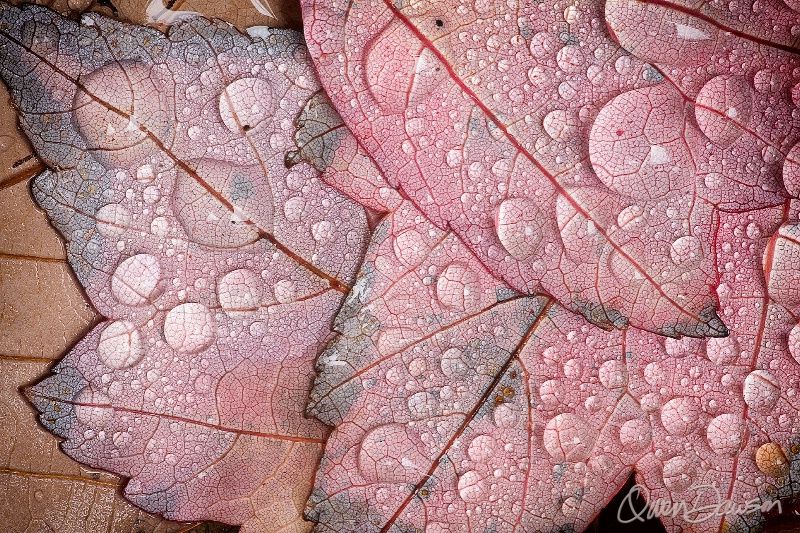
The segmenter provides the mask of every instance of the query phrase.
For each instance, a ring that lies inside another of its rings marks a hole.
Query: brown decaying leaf
[[[19,392],[22,388],[38,380],[90,327],[99,317],[86,301],[66,262],[65,251],[57,233],[30,198],[29,178],[44,168],[17,127],[16,113],[4,87],[0,87],[0,263],[0,532],[98,532],[175,533],[180,532],[221,533],[238,529],[214,523],[186,524],[167,521],[139,510],[120,496],[121,478],[102,472],[89,470],[60,452],[57,440],[38,424],[34,411]],[[194,11],[227,20],[242,27],[261,25],[300,28],[299,6],[295,3],[270,0],[269,7],[277,18],[261,14],[249,0],[236,0],[224,3],[211,0],[179,0],[171,5],[174,10]],[[55,0],[46,4],[65,13],[88,9],[136,23],[147,23],[147,1],[97,2]]]

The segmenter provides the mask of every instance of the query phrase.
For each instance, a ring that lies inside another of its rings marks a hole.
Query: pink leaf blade
[[[321,182],[312,167],[285,168],[284,152],[291,142],[291,123],[301,104],[319,89],[309,63],[301,61],[305,50],[298,32],[269,29],[266,40],[249,38],[225,23],[194,18],[171,27],[168,35],[90,15],[80,25],[39,7],[16,8],[2,4],[2,73],[16,99],[26,131],[52,168],[34,179],[34,195],[65,239],[70,263],[93,305],[105,318],[71,350],[50,376],[27,391],[45,426],[65,440],[61,448],[78,461],[130,477],[124,494],[142,508],[179,520],[211,519],[243,525],[243,531],[308,531],[300,514],[329,428],[302,415],[313,376],[313,360],[330,335],[330,323],[362,257],[367,227],[363,209]]]

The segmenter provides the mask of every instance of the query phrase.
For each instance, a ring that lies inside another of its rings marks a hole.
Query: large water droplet
[[[673,242],[670,251],[670,257],[675,265],[688,269],[697,265],[703,259],[702,245],[701,241],[697,237],[691,236],[685,236],[679,238]]]
[[[652,436],[650,425],[646,420],[638,419],[634,419],[624,422],[620,428],[620,442],[635,452],[643,451],[650,444]]]
[[[722,75],[711,79],[703,87],[698,94],[696,101],[695,114],[698,125],[705,135],[714,143],[723,148],[728,147],[743,134],[750,121],[752,109],[752,95],[750,86],[744,78],[738,76]]]
[[[467,311],[472,309],[480,303],[481,293],[481,287],[477,273],[461,262],[453,262],[442,273],[437,281],[436,291],[439,301],[445,306],[458,311]]]
[[[217,291],[220,304],[226,313],[231,314],[254,311],[258,309],[261,303],[262,291],[262,283],[258,275],[247,269],[240,269],[229,272],[218,281]]]
[[[547,423],[543,436],[543,443],[545,448],[554,459],[561,461],[575,462],[584,461],[589,457],[594,446],[596,435],[595,431],[587,422],[577,415],[570,413],[564,413],[556,416]]]
[[[617,390],[625,388],[627,385],[628,380],[627,369],[624,363],[618,360],[611,360],[603,363],[598,371],[600,382],[607,388],[611,390]]]
[[[142,306],[152,302],[160,291],[161,279],[161,268],[157,258],[149,254],[138,254],[124,260],[117,266],[111,279],[111,290],[117,300],[124,304],[134,306]]]
[[[539,208],[537,202],[524,198],[512,198],[501,203],[497,210],[495,223],[499,240],[512,257],[522,261],[528,260],[537,256],[543,237],[546,233],[545,217]]]
[[[648,219],[646,211],[639,205],[630,205],[622,210],[617,217],[617,223],[620,228],[634,235],[639,234],[647,225],[647,221]]]
[[[724,414],[718,416],[711,421],[707,430],[707,438],[709,445],[714,452],[730,456],[736,455],[741,449],[743,443],[746,437],[746,427],[740,416],[729,414]]]
[[[97,348],[97,354],[102,363],[111,368],[120,370],[131,367],[141,360],[146,351],[139,331],[133,323],[128,321],[116,321],[109,324],[101,333]]]
[[[102,392],[94,390],[90,385],[80,390],[74,399],[76,416],[79,421],[93,428],[99,428],[105,426],[111,419],[114,413],[110,398]]]
[[[213,342],[216,336],[216,323],[213,313],[205,306],[199,303],[186,303],[177,306],[169,311],[165,317],[163,329],[165,339],[170,346],[177,351],[184,353],[197,353],[209,347]]]
[[[788,347],[791,354],[798,364],[800,364],[800,322],[793,327],[788,336]]]
[[[471,459],[476,462],[486,463],[490,459],[494,457],[497,451],[497,442],[491,435],[479,435],[472,440],[467,451],[470,458]]]
[[[787,155],[783,165],[783,169],[782,173],[784,185],[787,191],[792,197],[797,198],[800,196],[800,142],[792,147]]]
[[[743,393],[745,403],[753,410],[759,412],[768,412],[773,408],[780,398],[780,388],[778,380],[766,370],[755,370],[748,375],[744,382]]]
[[[473,503],[482,502],[488,497],[485,479],[481,474],[474,470],[470,470],[459,476],[458,483],[458,489],[460,497],[466,502]]]
[[[117,237],[123,234],[130,229],[131,217],[131,213],[128,208],[120,204],[112,203],[102,207],[96,212],[95,217],[97,221],[97,229],[99,233],[105,237]]]
[[[414,394],[408,398],[407,405],[412,419],[421,420],[428,419],[439,415],[439,402],[435,395],[428,391],[423,391]]]
[[[698,408],[694,399],[687,397],[679,397],[671,400],[662,407],[661,414],[661,420],[664,427],[669,433],[678,436],[685,436],[693,432],[696,428],[696,424],[699,414]]]
[[[781,446],[773,442],[767,442],[759,447],[755,455],[755,460],[759,469],[767,475],[776,478],[785,476],[789,473],[790,465],[788,460]]]
[[[219,100],[219,110],[223,123],[231,132],[243,134],[260,126],[267,118],[272,116],[272,88],[266,80],[259,78],[244,78],[235,81],[226,87],[220,95]]]

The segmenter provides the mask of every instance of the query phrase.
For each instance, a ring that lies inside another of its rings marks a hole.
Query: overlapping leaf
[[[142,508],[175,519],[211,519],[243,524],[252,531],[308,530],[300,515],[327,431],[319,422],[302,418],[317,349],[329,335],[330,321],[359,262],[366,225],[363,210],[314,178],[311,167],[285,168],[283,160],[296,110],[318,87],[307,62],[296,61],[306,53],[298,32],[263,29],[258,39],[245,36],[227,24],[198,18],[171,28],[170,35],[89,15],[79,25],[43,8],[1,6],[2,73],[19,108],[23,127],[50,170],[37,177],[32,188],[37,200],[66,240],[69,261],[96,309],[107,318],[78,343],[48,378],[29,391],[46,427],[65,439],[62,448],[79,461],[130,477],[124,494]]]
[[[324,149],[341,144],[335,119],[308,105],[297,138],[310,161],[334,160],[334,174],[322,178],[369,207],[388,183],[415,204],[395,208],[373,238],[359,282],[334,326],[342,335],[320,358],[311,411],[336,427],[327,444],[308,514],[326,530],[534,531],[583,529],[634,469],[654,502],[698,508],[731,502],[739,509],[676,513],[662,518],[668,529],[702,531],[750,530],[764,518],[756,504],[797,493],[797,330],[796,160],[798,51],[789,33],[800,17],[774,5],[735,4],[733,17],[715,12],[717,8],[635,2],[556,4],[334,2],[317,0],[303,3],[311,52],[331,100],[357,138],[338,164]],[[634,326],[622,332],[596,330],[551,301],[533,323],[486,313],[506,303],[470,296],[498,288],[499,278],[521,293],[535,292],[539,284],[561,302],[604,328]],[[488,329],[505,345],[473,358]],[[367,192],[363,180],[342,179],[341,165],[355,175],[385,175]],[[456,240],[455,248],[425,240],[437,234]],[[719,338],[666,338],[649,332]],[[708,313],[719,308],[725,326]],[[454,359],[465,373],[451,375]]]
[[[430,223],[410,203],[387,191],[385,182],[352,137],[342,134],[338,117],[321,96],[313,98],[300,116],[297,153],[325,171],[321,177],[330,183],[359,192],[353,197],[375,209],[392,210],[374,233],[359,279],[333,326],[341,335],[320,357],[310,410],[315,416],[336,427],[328,441],[307,514],[327,531],[350,531],[423,529],[437,531],[534,531],[584,529],[634,470],[654,500],[687,504],[689,512],[664,517],[667,527],[699,531],[748,530],[764,519],[759,509],[717,513],[716,506],[724,501],[769,503],[797,492],[791,480],[800,465],[789,460],[797,455],[797,362],[785,345],[796,320],[791,309],[769,300],[759,258],[781,274],[771,276],[771,291],[789,290],[787,258],[796,245],[789,224],[771,238],[788,214],[780,207],[758,212],[759,234],[747,230],[739,214],[723,213],[716,260],[729,266],[720,274],[719,297],[732,334],[724,339],[668,339],[639,329],[605,332],[550,301],[523,297],[492,277],[452,232],[443,232]],[[357,173],[361,180],[342,179]]]

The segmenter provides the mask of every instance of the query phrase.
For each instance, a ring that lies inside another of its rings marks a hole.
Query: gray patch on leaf
[[[324,172],[332,162],[343,137],[348,133],[341,118],[324,92],[319,91],[309,98],[297,119],[295,125],[297,129],[294,138],[298,150],[287,153],[285,161],[288,168],[303,161],[313,165],[319,172]]]
[[[67,439],[71,436],[69,434],[77,419],[72,399],[89,384],[81,373],[74,367],[63,362],[53,368],[51,375],[25,391],[26,396],[40,413],[39,417],[40,421],[48,431],[59,437]]]

